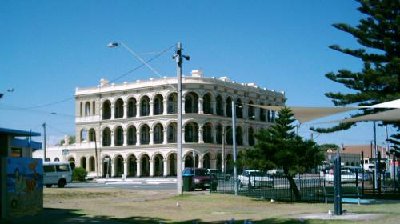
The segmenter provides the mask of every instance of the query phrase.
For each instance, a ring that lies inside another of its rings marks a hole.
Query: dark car
[[[210,187],[211,180],[209,175],[206,169],[200,168],[185,168],[183,171],[182,175],[184,178],[187,177],[192,177],[193,182],[192,183],[191,190],[193,190],[197,188],[200,188],[204,190]]]

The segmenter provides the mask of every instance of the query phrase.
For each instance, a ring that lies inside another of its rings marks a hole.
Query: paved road
[[[176,189],[177,185],[175,179],[146,179],[136,178],[134,179],[129,179],[125,181],[120,180],[116,179],[100,179],[96,181],[84,182],[75,182],[67,184],[64,188],[110,188],[129,189],[152,190],[171,190]],[[57,186],[52,186],[55,187]]]

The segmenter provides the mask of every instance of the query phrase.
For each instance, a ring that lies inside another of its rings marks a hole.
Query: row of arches
[[[171,153],[165,156],[160,153],[156,154],[151,157],[145,153],[138,156],[131,154],[125,157],[121,154],[117,154],[112,157],[109,155],[104,155],[101,159],[99,170],[102,177],[122,177],[123,175],[126,177],[148,177],[177,176],[177,157],[176,153]],[[200,155],[192,152],[188,152],[184,155],[182,163],[183,168],[188,167],[210,168],[217,169],[222,169],[222,154],[220,153],[215,156],[208,153]],[[83,156],[77,159],[76,161],[74,157],[70,157],[68,160],[74,168],[77,165],[83,168],[89,172],[96,172],[95,164],[95,160],[94,156]],[[227,172],[231,172],[233,169],[233,158],[231,154],[226,154],[226,168]],[[75,164],[78,160],[79,164]]]
[[[121,146],[162,144],[175,143],[177,142],[177,122],[170,122],[167,126],[163,126],[161,123],[157,123],[150,127],[148,124],[142,124],[138,127],[131,125],[125,128],[122,126],[115,126],[112,130],[110,127],[106,127],[101,130],[101,146]],[[232,126],[224,126],[220,123],[213,124],[215,123],[208,122],[201,126],[196,122],[187,122],[182,130],[184,143],[201,143],[220,144],[225,143],[229,145],[233,145]],[[236,142],[238,146],[245,145],[253,146],[255,142],[255,129],[250,126],[236,126]],[[94,128],[90,128],[88,132],[85,128],[81,130],[81,141],[83,142],[87,141],[92,142],[96,140],[96,134]]]
[[[245,101],[240,98],[235,99],[231,96],[225,97],[219,94],[216,96],[210,93],[200,95],[192,91],[184,94],[182,103],[183,113],[212,114],[222,116],[232,117],[232,101],[235,101],[237,118],[250,118],[248,119],[272,122],[275,117],[275,113],[276,112],[250,106],[255,104],[253,100],[247,100]],[[102,120],[125,118],[141,117],[165,114],[176,114],[178,97],[176,92],[174,92],[165,97],[161,94],[157,94],[152,98],[146,95],[141,96],[138,100],[134,97],[130,97],[125,102],[121,97],[112,102],[107,99],[102,102],[101,112],[102,112]],[[264,103],[260,103],[260,105],[265,105]]]

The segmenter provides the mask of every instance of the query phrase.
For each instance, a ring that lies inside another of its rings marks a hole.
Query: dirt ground
[[[248,219],[255,223],[329,223],[334,220],[308,220],[307,214],[319,214],[318,219],[326,218],[329,210],[333,208],[333,204],[315,203],[281,203],[238,196],[218,194],[211,194],[206,191],[186,192],[181,196],[177,196],[175,191],[159,190],[155,191],[149,190],[143,190],[80,188],[44,188],[44,210],[42,214],[31,218],[19,219],[9,223],[243,223]],[[378,218],[380,223],[396,223],[400,217],[398,213],[400,202],[395,202],[390,209],[378,207],[369,207],[353,205],[344,205],[344,209],[351,212],[366,213],[371,210],[375,215],[359,216],[352,220],[335,220],[335,223],[376,223]],[[379,213],[388,213],[389,215],[383,215]],[[389,213],[393,210],[393,214]]]

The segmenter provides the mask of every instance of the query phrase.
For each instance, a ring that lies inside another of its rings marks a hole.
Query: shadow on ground
[[[14,218],[11,220],[5,220],[1,219],[0,223],[15,224],[31,224],[50,223],[55,224],[74,223],[91,223],[110,224],[129,223],[154,224],[152,223],[161,224],[166,223],[189,224],[214,223],[231,224],[252,224],[261,223],[284,224],[301,223],[305,224],[310,223],[309,220],[284,219],[274,219],[274,218],[256,221],[250,220],[229,220],[213,222],[204,222],[200,220],[191,220],[179,222],[173,222],[169,220],[165,220],[157,218],[143,217],[115,218],[107,216],[103,216],[87,217],[83,214],[79,214],[79,210],[63,209],[57,209],[45,208],[41,214],[31,216],[27,216],[19,218]]]

